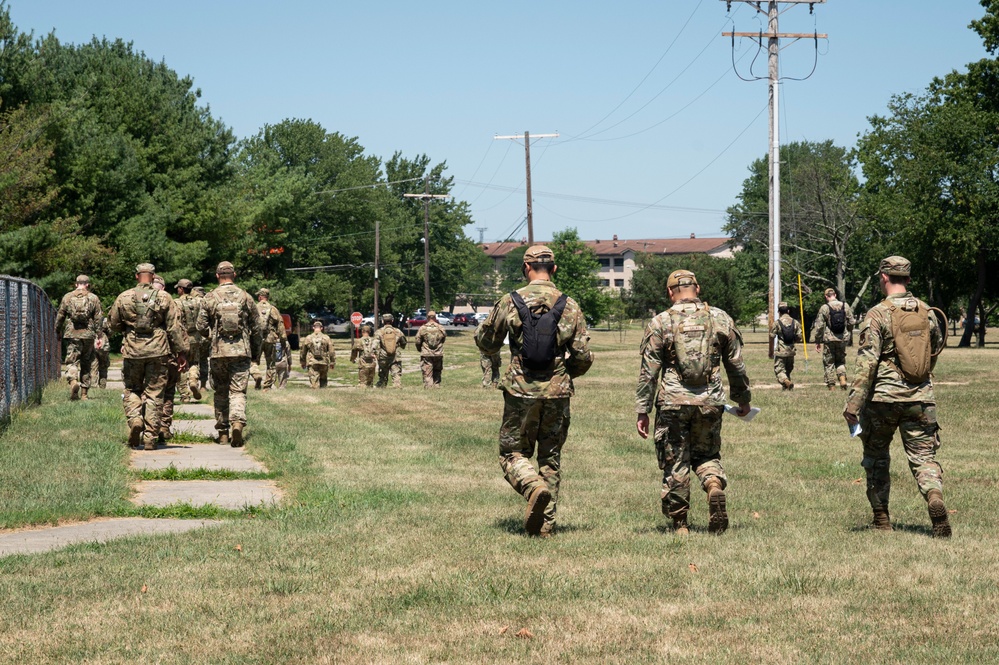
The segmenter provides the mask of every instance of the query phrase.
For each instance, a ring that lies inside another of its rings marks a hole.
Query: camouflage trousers
[[[177,390],[180,395],[183,402],[187,402],[194,401],[193,395],[191,391],[191,386],[199,386],[201,381],[200,374],[200,343],[192,340],[189,351],[187,355],[188,365],[184,372],[179,373],[177,384]]]
[[[135,359],[124,359],[122,372],[124,388],[123,403],[126,420],[130,422],[140,418],[143,422],[143,443],[155,441],[160,429],[160,418],[168,372],[167,355],[153,358]]]
[[[67,381],[72,384],[75,380],[83,388],[89,389],[95,356],[94,339],[90,338],[68,338],[64,338],[66,349],[64,363],[67,367],[66,374]]]
[[[163,393],[159,432],[166,433],[170,431],[173,423],[174,406],[174,402],[182,375],[175,360],[171,359],[166,362],[167,368],[167,378]]]
[[[402,384],[401,380],[402,374],[401,362],[396,355],[393,355],[383,361],[380,357],[377,362],[378,370],[378,381],[376,387],[381,388],[385,388],[388,382],[390,376],[394,388],[401,388]]]
[[[894,403],[868,402],[860,414],[861,435],[864,456],[862,462],[867,478],[867,496],[873,508],[888,507],[890,491],[890,446],[897,428],[900,434],[910,470],[924,499],[931,489],[942,490],[942,468],[934,457],[940,444],[935,404],[922,402]]]
[[[290,373],[290,359],[286,357],[275,363],[275,389],[285,389]]]
[[[377,371],[377,362],[368,362],[358,361],[358,386],[370,388],[373,386],[374,381]]]
[[[99,350],[95,348],[94,353],[96,362],[92,364],[92,369],[89,383],[92,387],[95,383],[101,388],[106,388],[107,379],[110,362],[109,350],[106,346]]]
[[[323,388],[327,387],[328,381],[328,377],[329,365],[325,363],[315,363],[308,366],[308,374],[311,388]]]
[[[499,353],[491,355],[480,354],[480,365],[483,374],[482,383],[482,387],[495,387],[498,383],[500,379],[500,374],[501,358]]]
[[[846,346],[845,342],[824,342],[822,350],[822,357],[826,386],[833,386],[837,385],[839,375],[846,376]]]
[[[545,510],[543,532],[552,529],[555,524],[561,472],[561,453],[570,424],[570,398],[542,399],[526,399],[512,396],[504,390],[504,410],[499,436],[499,459],[505,478],[512,488],[528,500],[532,491],[544,483],[551,493],[551,500]],[[537,450],[537,471],[530,460]]]
[[[421,356],[420,362],[423,379],[423,384],[425,389],[434,388],[440,388],[441,384],[441,376],[443,365],[443,356]]]
[[[214,406],[216,418],[216,429],[220,432],[228,432],[231,423],[246,423],[246,396],[249,379],[251,360],[245,357],[236,357],[232,358],[212,358],[211,365],[211,377],[214,388]]]
[[[263,342],[261,348],[261,360],[264,361],[265,371],[263,374],[260,368],[257,364],[251,364],[250,373],[254,381],[262,377],[262,389],[269,389],[273,386],[276,375],[276,362],[275,353],[276,343]]]
[[[783,357],[775,356],[774,359],[774,372],[778,382],[790,381],[790,376],[794,368],[794,364],[795,360],[794,356]]]
[[[720,460],[721,432],[723,409],[719,406],[681,406],[673,409],[659,409],[656,414],[654,438],[659,467],[664,472],[661,498],[663,514],[673,518],[686,516],[690,505],[690,475],[691,469],[697,476],[703,489],[709,478],[718,478],[722,483],[723,490],[728,482]]]
[[[202,340],[200,347],[198,367],[199,367],[199,376],[202,389],[206,386],[210,378],[210,356],[211,340],[206,338]]]

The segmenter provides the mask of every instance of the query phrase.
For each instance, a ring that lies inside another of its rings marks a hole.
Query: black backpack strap
[[[510,293],[513,304],[519,315],[523,324],[527,324],[528,320],[533,321],[534,317],[533,313],[528,308],[522,296],[515,290]]]

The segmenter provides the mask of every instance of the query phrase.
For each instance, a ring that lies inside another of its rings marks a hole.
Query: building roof
[[[693,236],[688,238],[619,240],[615,237],[609,240],[587,240],[581,241],[593,250],[598,256],[621,255],[628,251],[639,253],[669,254],[711,253],[726,249],[730,242],[730,238],[697,238]],[[502,258],[515,249],[528,246],[526,241],[516,242],[484,243],[479,245],[490,258]],[[536,241],[536,244],[545,244],[545,241]]]

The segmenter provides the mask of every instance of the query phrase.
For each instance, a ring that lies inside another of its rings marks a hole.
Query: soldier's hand
[[[821,352],[822,348],[822,345],[817,343],[815,346],[816,350],[816,352]]]
[[[750,403],[740,403],[738,410],[733,413],[740,418],[748,415],[751,409]]]
[[[185,354],[178,354],[177,358],[178,370],[180,372],[184,372],[188,367],[188,362]]]
[[[99,338],[95,341],[94,347],[98,350],[102,349],[104,345],[103,343],[103,339]]]
[[[643,439],[647,439],[649,435],[649,417],[647,413],[642,413],[637,416],[636,426],[638,433]]]
[[[858,416],[847,409],[843,411],[844,420],[851,426],[856,425],[859,421]]]

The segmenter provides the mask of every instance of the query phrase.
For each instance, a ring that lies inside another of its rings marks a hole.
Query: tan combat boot
[[[689,535],[689,526],[687,520],[687,515],[680,516],[672,517],[672,526],[675,536],[685,536]]]
[[[532,491],[529,497],[525,517],[525,529],[529,535],[535,536],[540,535],[544,522],[544,512],[551,499],[551,494],[546,485],[540,485]]]
[[[890,521],[889,511],[887,506],[878,507],[873,509],[873,520],[871,526],[872,529],[886,531],[894,531]]]
[[[98,385],[100,389],[106,389],[107,387],[107,380],[102,378],[103,379],[99,379],[99,381]]]
[[[836,386],[834,385],[829,385],[828,388],[829,391],[833,391],[836,390]]]
[[[70,382],[71,393],[70,394],[70,400],[73,401],[79,400],[80,396],[80,384],[75,379]]]
[[[848,389],[848,387],[847,380],[845,375],[839,375],[838,379],[840,388],[844,391]]]
[[[260,390],[262,386],[262,377],[258,377],[254,379],[255,384],[255,388],[256,390]]]
[[[202,394],[199,386],[197,382],[190,382],[189,386],[191,393],[195,400],[202,400]]]
[[[942,498],[942,494],[941,490],[933,489],[928,492],[927,496],[928,506],[928,510],[932,525],[933,536],[939,538],[951,538],[952,532],[948,517],[948,513]]]
[[[241,447],[244,445],[243,438],[243,433],[244,423],[238,422],[232,424],[232,430],[231,447]]]
[[[128,421],[129,430],[128,445],[132,448],[138,448],[142,442],[142,434],[144,426],[143,421],[138,418]]]
[[[143,446],[144,451],[151,451],[155,450],[157,445],[156,438],[152,436],[147,436],[149,437],[144,437]]]
[[[80,399],[81,401],[85,401],[89,400],[88,394],[88,390],[90,390],[86,387],[82,387],[81,385],[80,392]]]
[[[228,445],[230,441],[229,432],[226,430],[220,430],[218,435],[218,439],[217,443],[220,445]]]
[[[707,490],[709,511],[709,533],[719,535],[727,529],[728,525],[728,518],[726,510],[726,497],[722,487],[722,481],[716,477],[712,477],[705,484],[705,490]]]

